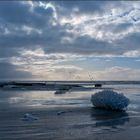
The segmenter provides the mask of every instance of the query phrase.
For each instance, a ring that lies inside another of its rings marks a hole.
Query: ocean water
[[[119,85],[107,85],[103,87],[107,88],[111,88],[116,91],[124,94],[130,99],[130,103],[126,111],[119,112],[115,111],[110,111],[98,109],[94,108],[90,100],[91,99],[91,95],[103,89],[95,89],[88,91],[71,91],[64,94],[57,95],[53,93],[56,91],[23,90],[0,90],[0,140],[31,139],[50,139],[85,139],[91,139],[95,140],[100,139],[116,139],[116,140],[120,137],[129,140],[129,139],[138,140],[140,136],[140,85],[131,84],[125,85],[121,84]],[[38,118],[37,120],[25,120],[23,119],[26,112]]]

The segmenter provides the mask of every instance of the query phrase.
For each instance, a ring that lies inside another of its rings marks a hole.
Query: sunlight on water
[[[102,91],[100,90],[94,89],[96,90],[88,91],[70,91],[65,94],[57,94],[59,95],[53,94],[56,92],[54,91],[14,91],[0,91],[1,95],[0,93],[1,98],[0,103],[7,102],[11,105],[18,105],[16,104],[23,106],[45,106],[46,104],[46,107],[58,105],[74,105],[78,106],[79,105],[87,106],[91,106],[90,99],[92,94],[96,93],[94,92]],[[111,85],[110,87],[114,89],[116,91],[120,93],[124,93],[128,98],[130,98],[131,103],[129,106],[129,108],[133,108],[134,109],[139,108],[139,104],[140,95],[139,90],[140,92],[140,86],[138,85]],[[103,86],[106,87],[108,86]]]
[[[86,105],[90,104],[90,100],[91,94],[95,93],[95,91],[85,92],[69,92],[65,94],[59,95],[55,95],[54,92],[56,91],[29,91],[23,92],[23,91],[16,94],[17,95],[8,98],[9,105],[10,104],[19,104],[23,106],[36,106],[47,105],[48,108],[48,106],[63,105]]]

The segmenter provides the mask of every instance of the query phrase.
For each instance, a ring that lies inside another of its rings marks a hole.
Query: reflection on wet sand
[[[127,112],[123,111],[113,111],[100,109],[94,108],[92,108],[91,111],[91,115],[92,119],[96,122],[95,125],[96,127],[100,127],[104,126],[107,127],[116,128],[118,126],[122,126],[129,122],[129,116]]]

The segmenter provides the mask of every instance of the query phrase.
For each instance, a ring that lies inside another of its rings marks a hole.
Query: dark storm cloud
[[[88,2],[84,1],[63,1],[59,2],[55,2],[56,6],[60,7],[58,6],[62,7],[59,9],[60,11],[64,10],[66,11],[61,14],[70,14],[70,12],[72,12],[76,10],[78,11],[76,12],[83,13],[94,13],[92,12],[98,13],[96,12],[100,13],[103,13],[104,9],[104,8],[107,4],[109,2],[105,1],[100,2],[96,1],[86,1]]]
[[[134,17],[133,15],[137,11],[133,8],[126,13],[121,2],[110,2],[104,1],[100,2],[96,1],[90,1],[86,2],[78,1],[61,1],[59,2],[53,1],[54,6],[55,10],[51,6],[46,8],[47,7],[40,6],[38,2],[33,2],[32,7],[28,2],[6,1],[2,1],[0,4],[0,58],[9,58],[13,56],[18,57],[22,54],[22,50],[34,50],[38,48],[42,48],[46,54],[53,53],[75,53],[81,55],[86,55],[90,54],[97,55],[121,55],[128,51],[133,50],[139,49],[139,44],[140,32],[135,33],[134,26],[136,29],[140,26],[137,23],[139,18],[138,16]],[[31,74],[22,70],[18,70],[19,66],[15,65],[8,63],[0,63],[0,78],[17,78],[15,79],[22,78],[31,77]],[[118,12],[115,16],[111,12],[111,8],[115,9],[117,7]],[[97,37],[98,31],[102,31],[100,32],[103,33],[103,37],[99,38]],[[61,24],[63,16],[66,20],[70,20],[63,24]],[[82,31],[77,34],[77,26]],[[75,24],[73,24],[73,20],[70,19],[75,17]],[[82,18],[83,14],[85,16],[84,21]],[[119,16],[119,9],[121,9],[121,13]],[[85,30],[84,31],[85,27],[90,27]],[[53,15],[57,15],[56,17]],[[94,27],[91,25],[95,25]],[[87,34],[91,31],[91,33]],[[113,41],[113,37],[115,38]]]
[[[53,26],[50,22],[53,16],[53,12],[54,12],[52,8],[44,8],[39,6],[35,6],[31,12],[31,6],[28,4],[24,4],[20,2],[9,2],[1,2],[0,7],[0,14],[1,28],[0,28],[3,32],[6,27],[9,31],[9,33],[0,35],[0,50],[2,50],[1,56],[11,56],[18,55],[19,48],[23,48],[28,49],[36,48],[36,46],[40,46],[44,49],[46,53],[56,53],[54,52],[70,53],[68,52],[83,54],[117,54],[124,53],[128,47],[123,47],[121,44],[127,43],[127,38],[129,43],[129,38],[127,37],[123,38],[119,41],[115,41],[112,43],[108,43],[107,41],[97,40],[96,38],[86,35],[82,36],[78,35],[75,39],[73,34],[66,31],[68,28],[74,29],[74,26],[66,24],[62,26],[58,23],[57,25]],[[68,13],[72,13],[74,10],[74,8],[78,8],[80,13],[104,13],[107,6],[119,5],[121,2],[116,3],[103,1],[102,3],[95,1],[91,2],[71,1],[64,2],[63,1],[59,2],[53,2],[56,7],[57,12],[58,15],[63,13],[63,16]],[[125,30],[134,25],[131,23],[115,23],[114,25],[110,24],[103,26],[98,26],[99,30],[102,29],[105,31],[109,30],[117,33]],[[21,29],[25,25],[31,27],[32,31],[28,34]],[[67,42],[63,43],[62,40],[65,37],[69,37],[74,41],[71,43]],[[41,34],[34,30],[40,29]],[[132,39],[139,43],[138,38]],[[138,46],[136,42],[135,48],[137,49]],[[130,33],[132,38],[134,33]],[[85,24],[80,28],[84,28]],[[130,13],[129,12],[126,16]]]
[[[19,54],[19,49],[15,48],[4,47],[0,47],[0,58],[6,58],[4,57],[9,58],[12,56],[18,56]]]
[[[53,12],[51,8],[48,8],[47,10],[41,7],[34,8],[33,12],[29,9],[32,7],[28,4],[24,4],[20,2],[15,1],[9,2],[11,1],[3,1],[1,2],[0,3],[0,32],[0,57],[6,57],[11,56],[18,55],[19,48],[23,47],[27,48],[34,47],[34,45],[42,45],[46,44],[49,39],[50,41],[50,31],[51,31],[49,23],[52,16],[52,12]],[[41,36],[36,30],[40,30],[40,33],[45,27],[49,29],[46,29],[47,33],[48,36],[44,37],[44,31]],[[27,34],[27,31],[24,31],[22,28],[25,26],[30,27],[32,30],[30,34]]]
[[[140,33],[136,32],[137,33],[130,34],[121,40],[117,41],[116,45],[117,44],[120,46],[122,46],[122,49],[126,51],[127,50],[128,51],[132,50],[136,50],[140,49],[140,45],[139,47],[140,41]]]
[[[7,62],[8,63],[0,63],[0,80],[4,80],[5,79],[9,80],[14,79],[12,80],[19,79],[29,79],[33,76],[28,72],[21,70],[23,71],[21,71],[17,69],[19,67],[15,65],[13,65],[11,64]]]
[[[81,36],[83,37],[79,37],[75,39],[73,44],[71,44],[67,45],[68,52],[80,54],[106,54],[108,51],[109,53],[109,51],[111,44],[108,43],[104,41],[98,41],[95,39],[91,38],[88,36]],[[63,48],[65,47],[64,45]],[[65,53],[65,48],[64,51]]]
[[[8,1],[4,1],[0,2],[0,21],[6,26],[8,26],[8,24],[13,24],[16,26],[14,27],[21,25],[30,25],[38,28],[39,27],[45,26],[46,24],[45,20],[43,19],[45,18],[40,15],[42,14],[37,14],[36,11],[32,12],[30,10],[30,5],[28,4],[22,4],[21,2],[15,1],[10,1],[12,2]],[[46,16],[47,18],[47,13]]]
[[[19,33],[11,34],[0,36],[0,48],[7,49],[12,49],[12,50],[16,48],[18,50],[20,48],[25,48],[27,49],[36,48],[36,46],[40,46],[47,50],[48,51],[56,51],[60,49],[61,49],[61,38],[66,35],[68,34],[63,31],[65,29],[62,29],[58,27],[47,27],[49,28],[43,30],[45,31],[41,34],[35,33],[28,34],[30,35],[24,33],[22,34]]]

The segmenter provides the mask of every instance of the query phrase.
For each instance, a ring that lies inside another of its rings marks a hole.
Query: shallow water
[[[92,105],[90,101],[91,95],[100,90],[84,91],[74,91],[59,95],[54,94],[55,91],[7,91],[1,90],[0,93],[0,139],[4,140],[15,139],[39,139],[62,139],[93,139],[91,140],[104,139],[108,140],[111,139],[115,140],[120,139],[132,140],[138,140],[140,136],[140,85],[110,85],[109,87],[113,88],[115,91],[124,93],[131,101],[126,111],[119,112],[115,111],[110,111],[98,109],[95,109]],[[22,119],[25,113],[29,113],[39,118],[38,120],[29,121],[25,121]],[[59,114],[57,113],[62,112]]]

